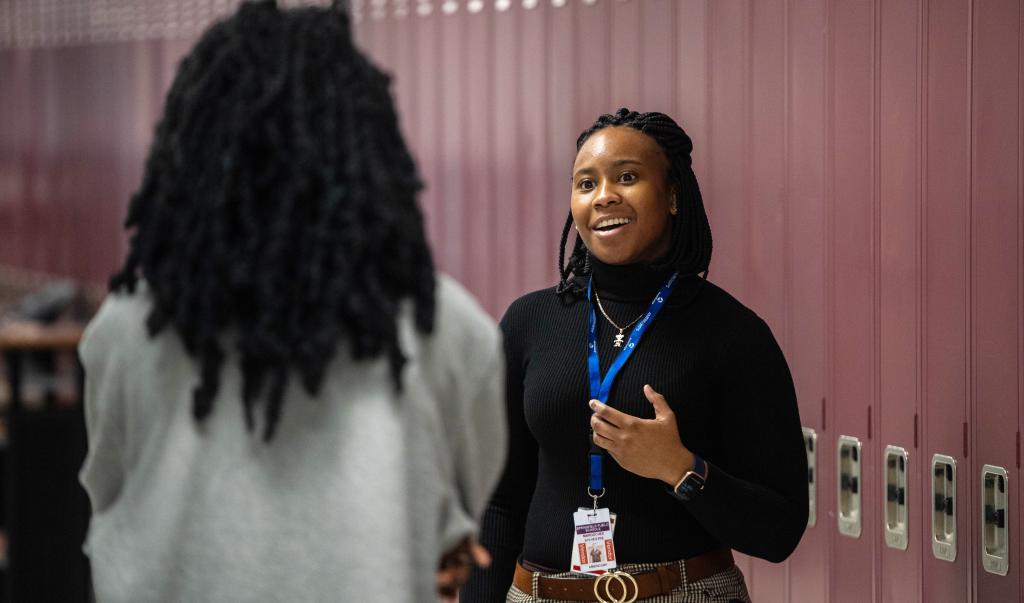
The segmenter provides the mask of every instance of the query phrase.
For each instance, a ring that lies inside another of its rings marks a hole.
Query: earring
[[[585,253],[585,257],[584,268],[583,273],[586,274],[590,273],[590,259],[589,248]]]

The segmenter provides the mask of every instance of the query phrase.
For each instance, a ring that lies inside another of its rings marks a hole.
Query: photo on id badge
[[[581,507],[574,515],[575,531],[570,566],[573,572],[589,574],[602,574],[615,569],[617,565],[614,549],[613,538],[617,516],[605,508],[597,509]]]

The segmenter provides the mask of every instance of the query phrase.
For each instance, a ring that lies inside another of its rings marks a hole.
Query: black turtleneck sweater
[[[664,483],[627,472],[606,454],[604,476],[607,493],[600,503],[619,515],[614,539],[619,563],[662,562],[687,558],[722,547],[778,562],[793,552],[805,528],[807,517],[807,469],[795,392],[786,362],[766,322],[721,289],[698,277],[682,278],[616,380],[607,402],[613,407],[637,417],[654,418],[653,409],[641,389],[647,383],[666,397],[676,416],[682,443],[709,463],[709,476],[704,490],[685,503],[671,495]],[[572,512],[592,502],[587,495],[590,409],[586,348],[589,305],[585,297],[560,297],[548,289],[525,295],[512,304],[501,321],[506,343],[508,384],[507,397],[510,444],[507,466],[483,519],[480,541],[494,556],[490,570],[475,571],[459,598],[464,603],[504,601],[517,558],[562,571],[568,570],[573,532]],[[668,275],[640,266],[608,266],[595,261],[593,279],[605,310],[615,322],[623,326],[644,312]],[[621,348],[612,346],[617,331],[598,313],[598,348],[603,376]]]

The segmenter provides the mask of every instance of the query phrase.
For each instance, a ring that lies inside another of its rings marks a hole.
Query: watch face
[[[701,490],[704,485],[704,479],[698,474],[691,472],[682,480],[676,489],[676,493],[683,498],[687,499],[693,494]]]

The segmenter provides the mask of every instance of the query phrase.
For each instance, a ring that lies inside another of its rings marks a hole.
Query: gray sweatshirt
[[[396,395],[386,359],[354,362],[341,341],[318,396],[311,397],[291,378],[277,432],[269,444],[245,427],[240,399],[241,377],[236,359],[229,354],[211,416],[199,424],[191,416],[191,393],[198,380],[197,364],[185,352],[179,336],[169,328],[150,340],[144,327],[151,301],[143,283],[134,295],[110,295],[90,325],[79,349],[86,372],[86,417],[90,451],[79,476],[94,508],[85,549],[91,560],[97,601],[347,601],[395,603],[436,600],[434,578],[440,553],[477,530],[479,517],[502,468],[506,449],[504,405],[504,361],[498,328],[467,292],[452,279],[438,275],[436,331],[427,337],[414,330],[409,306],[400,315],[400,338],[409,361],[403,372],[404,394]]]

